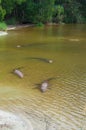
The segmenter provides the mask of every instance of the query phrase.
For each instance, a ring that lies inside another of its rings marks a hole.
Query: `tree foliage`
[[[63,22],[68,23],[86,23],[86,0],[54,0],[0,0],[0,21],[8,21],[8,20],[12,21],[13,20],[18,22],[16,23],[43,23],[54,22],[59,23]]]
[[[64,7],[61,5],[55,5],[53,13],[53,21],[60,23],[63,21],[64,15]]]
[[[6,13],[5,9],[2,8],[2,6],[0,6],[0,21],[3,21],[4,18]]]

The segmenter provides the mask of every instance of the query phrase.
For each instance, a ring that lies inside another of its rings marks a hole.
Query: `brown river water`
[[[33,126],[33,130],[86,130],[86,25],[80,25],[78,24],[74,25],[71,24],[69,25],[46,26],[41,28],[35,27],[31,27],[12,30],[8,31],[8,35],[2,36],[0,38],[0,109],[3,110],[14,113],[16,115],[21,116],[31,122],[32,126]],[[54,78],[49,81],[50,87],[44,94],[36,86],[45,80],[50,78]],[[20,78],[16,75],[12,73],[15,68],[17,68],[24,74],[24,78]],[[47,60],[52,60],[52,63],[48,63]]]

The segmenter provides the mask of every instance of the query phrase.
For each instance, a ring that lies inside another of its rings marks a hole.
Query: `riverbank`
[[[23,24],[19,25],[8,25],[6,31],[1,30],[0,32],[0,36],[5,35],[9,34],[6,32],[8,31],[18,29],[30,27],[34,26],[38,26],[37,25],[31,24]],[[48,23],[44,25],[46,26],[50,26],[54,25],[55,26],[60,25],[57,23]],[[59,23],[63,25],[66,23]]]
[[[37,25],[31,24],[22,24],[20,25],[8,25],[6,31],[0,31],[0,36],[7,35],[8,33],[8,31],[19,29],[24,28],[35,26]],[[46,26],[50,26],[55,25],[56,26],[60,24],[54,23],[48,23],[44,25]]]
[[[8,34],[8,31],[19,29],[24,28],[35,26],[37,25],[31,24],[22,24],[20,25],[8,25],[6,31],[0,31],[0,36],[3,36]],[[48,26],[57,25],[59,24],[53,23],[52,23],[45,24]]]
[[[33,24],[29,25],[31,24],[24,24],[22,25],[9,25],[6,30],[7,31],[0,31],[0,36],[3,36],[8,34],[8,31],[18,29],[29,27],[34,26]]]
[[[6,30],[8,31],[11,30],[23,28],[34,26],[33,24],[24,24],[20,25],[9,25]]]

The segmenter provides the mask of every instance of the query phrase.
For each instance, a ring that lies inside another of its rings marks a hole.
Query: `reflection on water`
[[[9,31],[7,36],[0,37],[0,81],[1,79],[0,86],[0,107],[1,109],[10,111],[17,114],[21,115],[25,118],[29,119],[33,125],[34,129],[35,130],[85,130],[86,128],[86,62],[85,58],[86,52],[86,40],[85,36],[86,32],[85,25],[62,25],[60,26],[47,26],[43,28],[37,28],[31,27],[23,29]],[[50,81],[50,89],[45,92],[46,93],[41,93],[39,89],[35,89],[36,85],[47,79],[52,77],[56,78]],[[24,74],[24,78],[21,79],[12,73],[11,72],[16,68],[20,68],[20,71]],[[45,62],[41,62],[40,58],[44,60],[42,61],[46,61],[47,58],[53,60],[53,64],[47,64]],[[31,60],[30,58],[35,58],[35,60]],[[21,47],[16,47],[19,45]]]

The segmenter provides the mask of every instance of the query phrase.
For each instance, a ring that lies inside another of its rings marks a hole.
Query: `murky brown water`
[[[20,115],[29,120],[30,120],[35,130],[86,130],[86,57],[86,25],[61,25],[59,26],[49,26],[42,28],[37,28],[31,27],[23,29],[19,29],[12,31],[8,31],[8,35],[0,37],[0,109],[10,111],[18,115]],[[51,89],[50,89],[44,93],[41,93],[40,90],[35,88],[37,84],[51,77],[55,77],[56,78],[50,81],[50,85]],[[22,80],[11,72],[16,68],[19,68],[24,73],[24,77]],[[45,59],[52,59],[53,63],[51,64],[47,63]]]

